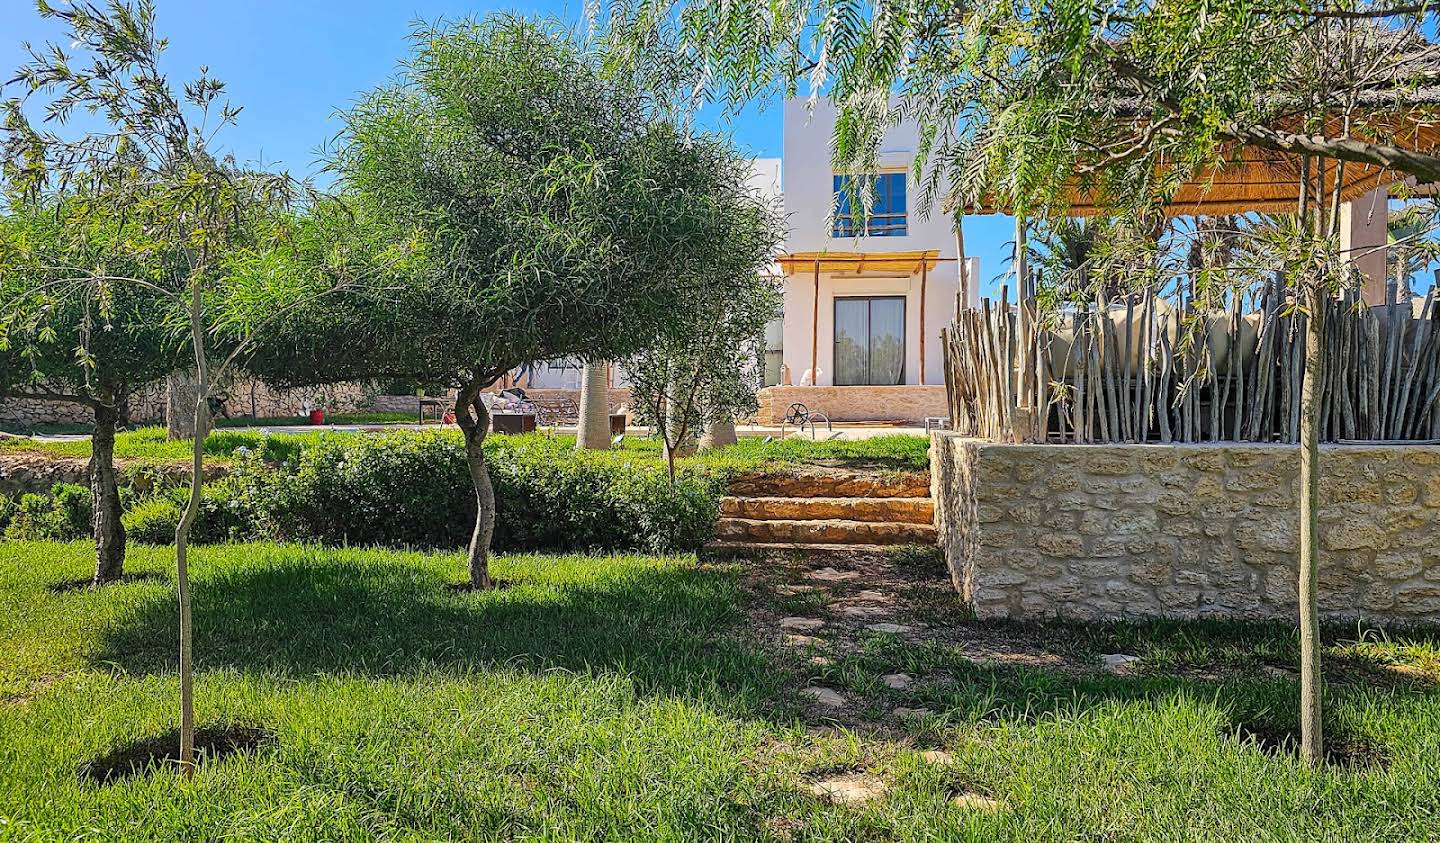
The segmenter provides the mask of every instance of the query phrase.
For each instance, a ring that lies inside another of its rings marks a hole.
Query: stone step
[[[739,497],[731,496],[720,499],[720,512],[722,516],[758,520],[829,520],[834,519],[871,522],[888,522],[932,525],[934,517],[933,502],[928,498],[788,497]]]
[[[732,495],[742,497],[834,498],[927,498],[931,496],[928,472],[880,474],[813,469],[777,473],[760,472],[739,475],[730,482],[729,490]]]
[[[889,522],[873,522],[837,519],[793,520],[764,520],[730,517],[722,517],[717,524],[716,537],[720,542],[756,542],[760,543],[872,545],[935,544],[937,540],[936,530],[932,525]]]
[[[706,545],[702,552],[709,558],[722,559],[736,559],[761,558],[774,553],[801,554],[810,559],[816,559],[831,556],[840,556],[852,561],[860,555],[872,555],[882,557],[893,549],[895,545],[839,544],[779,542],[727,541],[713,540]]]

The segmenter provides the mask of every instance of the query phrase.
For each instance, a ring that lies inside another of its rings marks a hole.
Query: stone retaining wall
[[[0,493],[13,496],[28,493],[48,494],[54,485],[64,483],[89,485],[89,459],[55,457],[47,454],[19,453],[0,456]],[[188,464],[140,464],[117,459],[117,469],[123,478],[122,485],[127,485],[142,493],[149,492],[157,481],[162,481],[165,486],[187,484],[191,473]],[[228,465],[211,460],[206,463],[205,478],[208,482],[224,476],[230,471]]]
[[[1153,616],[1293,618],[1296,608],[1298,450],[1293,446],[1251,445],[1002,445],[936,433],[932,449],[932,483],[941,542],[956,587],[979,617],[1036,619],[1060,616],[1087,619]],[[1322,457],[1320,604],[1326,618],[1411,623],[1440,623],[1440,446],[1325,446]]]
[[[756,415],[758,423],[766,425],[779,425],[792,403],[804,403],[810,411],[823,411],[833,421],[885,421],[921,425],[926,417],[948,416],[948,402],[944,386],[911,386],[775,386],[762,389],[759,394],[759,409]]]

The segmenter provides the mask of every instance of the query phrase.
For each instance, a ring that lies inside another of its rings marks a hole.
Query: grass
[[[756,437],[743,437],[738,444],[718,451],[700,453],[680,460],[683,465],[713,469],[744,470],[775,464],[837,464],[858,465],[885,470],[928,470],[928,438],[910,435],[889,435],[854,441],[812,441],[791,439],[768,442]],[[254,450],[266,442],[271,454],[281,457],[325,437],[365,436],[369,433],[318,428],[312,432],[267,434],[254,431],[221,429],[212,431],[205,441],[208,456],[226,460],[242,447]],[[168,441],[163,428],[148,427],[117,434],[115,456],[125,460],[156,463],[189,461],[191,445],[189,440]],[[0,453],[40,453],[53,456],[83,459],[90,457],[89,439],[52,440],[0,439]],[[657,438],[627,436],[621,447],[625,453],[663,462],[662,446]],[[557,435],[562,443],[573,444],[573,435]]]
[[[820,671],[820,678],[881,711],[899,699],[877,677],[901,669],[922,679],[908,704],[932,708],[937,716],[897,734],[816,729],[796,697],[812,669],[747,632],[748,591],[744,569],[678,557],[501,556],[494,569],[509,587],[486,595],[454,591],[464,574],[461,556],[266,545],[201,547],[194,561],[199,715],[202,723],[264,729],[264,740],[247,751],[206,761],[192,783],[157,769],[99,786],[81,775],[87,763],[168,733],[175,708],[174,601],[164,549],[136,549],[130,572],[155,575],[96,592],[53,588],[89,573],[86,545],[6,543],[0,572],[0,839],[538,839],[715,840],[1429,839],[1440,826],[1440,695],[1436,689],[1437,638],[1421,633],[1332,637],[1331,658],[1348,667],[1330,687],[1327,712],[1334,735],[1368,744],[1384,764],[1311,770],[1256,740],[1294,719],[1294,682],[1256,669],[1260,663],[1294,659],[1293,631],[1281,625],[1173,624],[1045,627],[1074,658],[1124,650],[1156,666],[1135,677],[969,660],[964,646],[873,636]],[[805,785],[826,772],[865,769],[891,784],[888,797],[863,807],[832,806],[807,794]],[[949,624],[965,636],[1032,634],[1037,631],[965,621],[956,613]],[[956,807],[948,800],[959,790],[985,794],[1003,803],[995,814]],[[953,766],[923,764],[915,749],[939,746],[953,754]]]

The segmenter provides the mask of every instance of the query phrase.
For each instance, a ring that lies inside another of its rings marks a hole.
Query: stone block
[[[1233,532],[1236,546],[1244,550],[1258,550],[1278,552],[1295,552],[1298,548],[1297,524],[1290,518],[1253,518],[1239,521],[1234,525]]]
[[[1324,531],[1323,542],[1325,549],[1335,551],[1366,549],[1379,550],[1388,547],[1388,539],[1381,527],[1372,520],[1356,517],[1349,517]]]
[[[1073,558],[1083,553],[1083,542],[1080,535],[1044,532],[1035,537],[1034,545],[1041,552],[1049,556]]]
[[[1375,556],[1374,569],[1377,575],[1391,581],[1407,580],[1419,574],[1424,569],[1425,563],[1420,551],[1414,550],[1380,552]]]
[[[1084,463],[1084,469],[1088,474],[1107,476],[1124,476],[1134,474],[1135,462],[1132,449],[1118,448],[1096,448],[1087,453]]]

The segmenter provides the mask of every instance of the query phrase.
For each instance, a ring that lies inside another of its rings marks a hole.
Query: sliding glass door
[[[837,297],[835,301],[834,384],[839,385],[899,385],[904,383],[905,337],[905,297]]]

